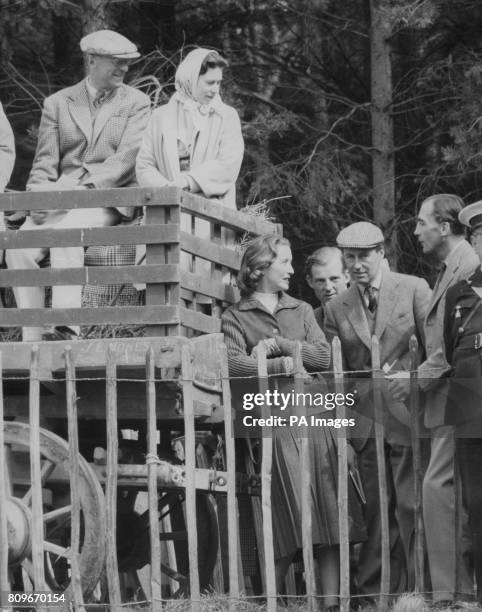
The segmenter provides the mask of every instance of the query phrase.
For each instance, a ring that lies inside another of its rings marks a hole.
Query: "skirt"
[[[290,428],[280,427],[273,430],[272,509],[275,560],[290,555],[302,548],[301,513],[301,488],[300,467],[301,441]],[[339,544],[339,526],[337,488],[338,467],[337,450],[333,430],[328,427],[320,427],[309,436],[309,445],[311,480],[312,524],[313,545],[317,547],[327,547]],[[349,480],[349,512],[350,542],[355,543],[366,539],[362,508],[351,482]]]

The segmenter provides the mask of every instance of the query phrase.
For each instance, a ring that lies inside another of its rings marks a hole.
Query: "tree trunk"
[[[107,11],[110,0],[83,0],[83,9],[82,22],[83,34],[84,36],[95,31],[109,28],[109,23]]]
[[[372,145],[373,149],[372,158],[373,204],[373,217],[375,222],[382,227],[386,238],[386,244],[392,264],[396,266],[395,196],[394,133],[393,120],[391,113],[392,95],[392,70],[390,52],[390,44],[391,28],[388,17],[383,11],[384,0],[370,0],[371,29],[370,35],[371,81],[371,93]]]

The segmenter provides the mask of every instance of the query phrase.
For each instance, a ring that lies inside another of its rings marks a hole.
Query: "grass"
[[[392,605],[389,612],[430,612],[431,607],[419,594],[407,594],[399,597]],[[225,595],[212,594],[202,596],[200,608],[202,612],[226,612],[229,607],[229,598]],[[266,604],[246,599],[237,602],[234,608],[234,612],[266,612]],[[190,600],[183,599],[181,600],[169,600],[163,604],[163,612],[191,612]],[[309,612],[309,607],[303,599],[293,599],[289,603],[279,607],[280,612]],[[128,604],[122,607],[118,612],[137,612],[141,610],[150,610],[149,604],[141,603],[136,605]],[[103,605],[93,606],[87,605],[88,612],[112,612],[109,606]],[[474,604],[467,604],[465,609],[482,612],[482,608]],[[376,612],[376,607],[371,607],[358,608],[359,612]],[[437,608],[438,612],[447,612],[452,609],[448,607],[443,609]]]

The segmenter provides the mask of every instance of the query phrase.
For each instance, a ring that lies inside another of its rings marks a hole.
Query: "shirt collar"
[[[374,279],[369,285],[373,288],[378,292],[380,289],[381,284],[382,280],[382,272],[383,274],[382,266],[382,262],[381,262],[377,273]],[[362,297],[364,296],[365,292],[367,286],[364,286],[357,284],[358,289]]]
[[[450,262],[454,257],[455,252],[460,248],[462,244],[462,243],[466,241],[463,239],[458,242],[449,253],[447,256],[443,261],[443,262],[447,268]]]
[[[279,297],[278,305],[276,311],[286,308],[295,308],[299,305],[299,301],[297,299],[293,298],[284,292],[280,292]],[[262,304],[256,299],[251,296],[241,298],[239,305],[239,309],[244,311],[258,309]]]
[[[93,100],[97,97],[98,91],[97,89],[92,86],[90,82],[88,76],[85,81],[86,88],[91,99]]]

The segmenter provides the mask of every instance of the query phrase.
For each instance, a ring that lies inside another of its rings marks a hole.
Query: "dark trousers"
[[[471,541],[475,576],[477,587],[477,600],[482,603],[482,438],[456,437],[456,456],[461,482],[463,502],[468,514],[469,532]]]
[[[385,442],[385,461],[387,477],[387,487],[389,518],[390,560],[390,593],[397,593],[412,589],[414,585],[414,486],[412,451],[410,447]],[[358,455],[358,463],[367,501],[365,508],[365,516],[368,535],[368,540],[361,545],[357,575],[358,591],[365,596],[380,593],[381,563],[381,522],[375,438],[370,438]]]

